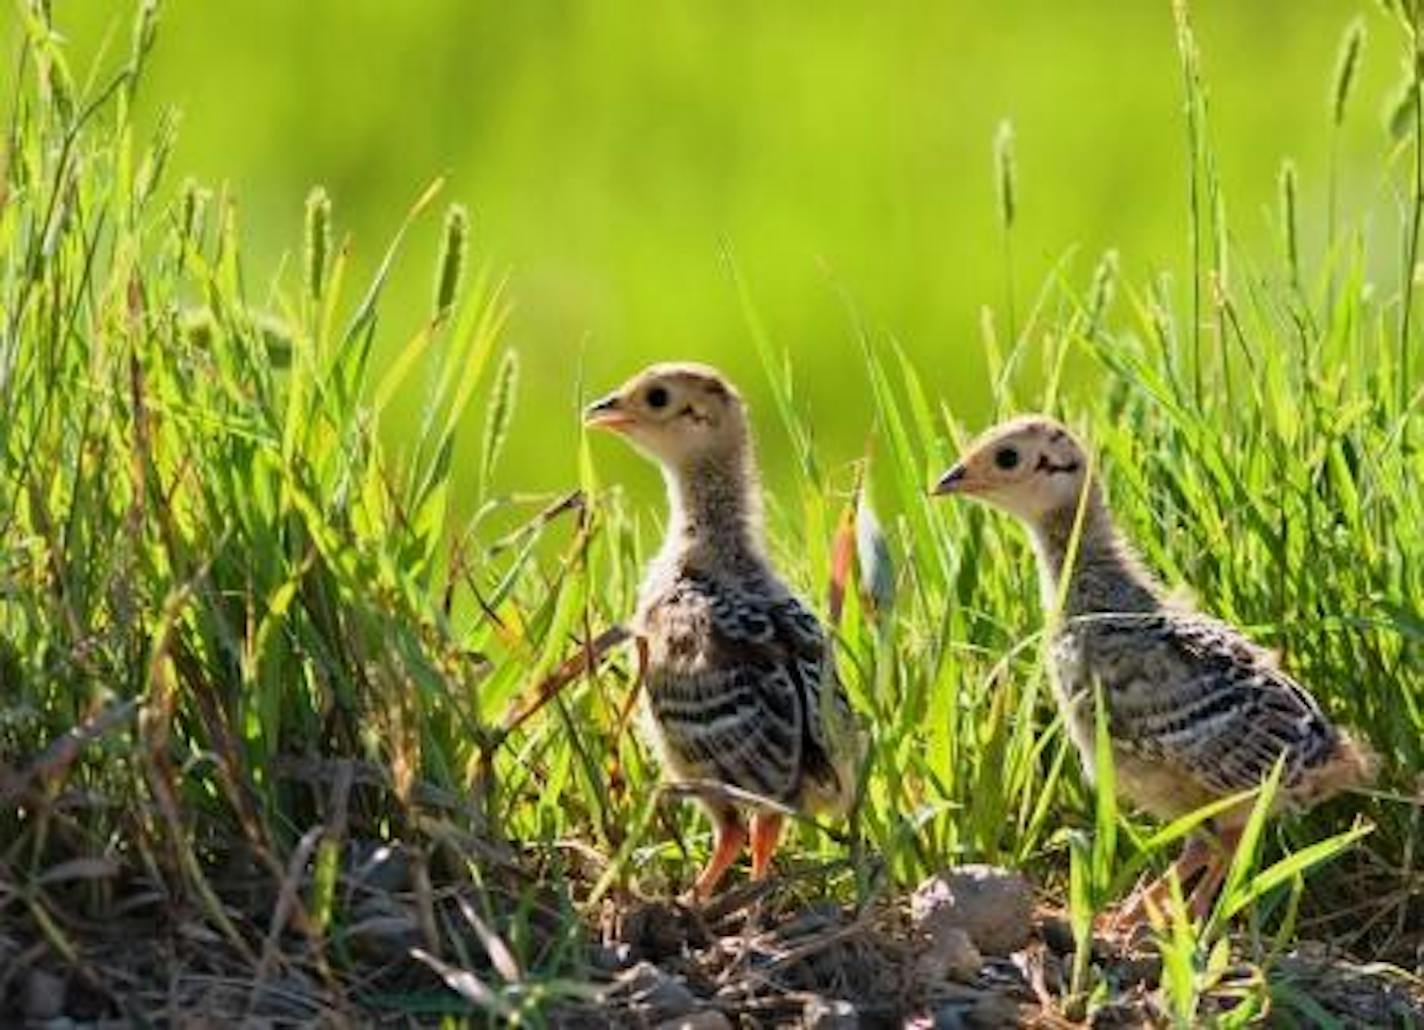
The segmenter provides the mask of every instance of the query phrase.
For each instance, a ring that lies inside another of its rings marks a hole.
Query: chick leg
[[[766,812],[757,812],[752,815],[750,822],[751,839],[752,875],[754,879],[761,879],[766,875],[773,854],[779,842],[784,817],[780,813]]]
[[[1242,834],[1242,826],[1222,827],[1218,832],[1220,850],[1214,851],[1204,873],[1188,900],[1188,908],[1194,919],[1203,921],[1209,913],[1233,859]]]
[[[711,896],[727,870],[735,863],[748,839],[747,834],[735,811],[718,811],[713,813],[716,841],[713,853],[694,883],[693,894],[699,900],[706,900]]]
[[[1164,875],[1136,890],[1112,919],[1112,929],[1117,932],[1130,931],[1147,922],[1150,908],[1165,912],[1171,893],[1171,875],[1176,874],[1179,885],[1184,885],[1202,870],[1209,869],[1214,858],[1214,851],[1210,841],[1204,835],[1193,835],[1188,841],[1179,857]]]

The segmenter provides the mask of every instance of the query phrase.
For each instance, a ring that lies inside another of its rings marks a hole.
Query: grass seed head
[[[445,218],[443,239],[437,267],[437,272],[434,315],[437,319],[445,316],[454,302],[461,280],[468,238],[469,224],[468,213],[464,206],[456,204],[451,206]]]
[[[1412,62],[1404,62],[1401,79],[1390,93],[1385,110],[1385,124],[1393,140],[1398,141],[1406,139],[1414,132],[1418,102],[1418,85],[1415,78]]]
[[[1357,17],[1347,27],[1343,35],[1337,60],[1331,96],[1331,107],[1332,123],[1337,127],[1343,123],[1346,108],[1357,74],[1359,62],[1365,39],[1364,21]]]
[[[482,439],[479,480],[482,492],[486,491],[500,452],[507,437],[514,406],[514,399],[518,381],[519,363],[517,351],[507,350],[497,373]]]
[[[1298,197],[1297,174],[1294,163],[1288,159],[1282,163],[1279,179],[1280,203],[1280,215],[1285,253],[1291,283],[1299,283]]]
[[[180,195],[180,238],[185,243],[193,243],[202,236],[202,223],[209,194],[199,184],[195,179],[188,177],[182,184]]]
[[[994,148],[996,176],[1001,223],[1005,230],[1011,228],[1014,222],[1016,207],[1016,177],[1014,151],[1014,135],[1012,123],[1005,119],[1000,124],[996,133]]]
[[[135,17],[131,53],[128,70],[128,88],[131,94],[141,74],[144,61],[156,37],[158,25],[158,0],[144,0],[139,4]]]
[[[1106,310],[1112,301],[1115,290],[1119,266],[1118,252],[1114,249],[1109,249],[1104,254],[1095,268],[1090,290],[1088,310],[1090,331],[1096,331]]]
[[[325,190],[318,186],[309,193],[306,203],[305,222],[305,283],[307,295],[313,300],[319,300],[322,294],[328,256],[330,252],[330,200]]]

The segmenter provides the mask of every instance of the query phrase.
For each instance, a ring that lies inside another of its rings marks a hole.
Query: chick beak
[[[967,492],[967,485],[965,481],[967,476],[967,467],[961,462],[956,464],[939,479],[931,490],[932,495],[937,496]]]
[[[583,421],[586,426],[608,429],[617,431],[630,426],[637,419],[623,408],[619,394],[610,394],[585,408]]]

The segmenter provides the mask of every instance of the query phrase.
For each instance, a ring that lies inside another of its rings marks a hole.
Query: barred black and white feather
[[[800,809],[838,812],[848,803],[853,783],[842,736],[850,735],[850,708],[830,660],[820,621],[768,570],[732,575],[675,563],[662,563],[646,586],[637,625],[647,644],[646,684],[651,732],[673,777],[683,781],[711,780]]]
[[[1278,759],[1283,760],[1282,798],[1297,805],[1309,804],[1321,784],[1317,774],[1339,759],[1348,743],[1308,692],[1277,667],[1273,656],[1220,622],[1195,613],[1161,610],[1134,614],[1099,613],[1069,617],[1055,637],[1052,649],[1059,687],[1073,736],[1090,768],[1094,757],[1094,688],[1101,686],[1123,791],[1149,810],[1168,819],[1219,797],[1255,788],[1269,775]]]

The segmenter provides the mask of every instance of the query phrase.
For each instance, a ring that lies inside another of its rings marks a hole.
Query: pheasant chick
[[[1279,667],[1272,655],[1229,626],[1171,599],[1118,533],[1084,450],[1064,426],[1046,417],[1029,416],[990,429],[937,483],[933,492],[973,498],[1015,515],[1027,528],[1037,557],[1043,605],[1051,620],[1051,658],[1056,698],[1086,770],[1092,775],[1095,753],[1094,685],[1101,685],[1119,793],[1161,819],[1171,820],[1215,800],[1260,786],[1279,758],[1285,763],[1276,807],[1305,808],[1372,775],[1370,754],[1328,719],[1315,699]],[[1191,838],[1174,868],[1181,884],[1201,875],[1189,902],[1194,915],[1203,918],[1220,885],[1250,809],[1245,803],[1216,820],[1217,849],[1202,835]],[[1150,902],[1160,908],[1168,888],[1165,876],[1126,904],[1118,927],[1140,923]]]
[[[763,545],[758,478],[745,403],[716,370],[695,364],[660,364],[647,369],[585,411],[586,424],[618,432],[663,468],[670,510],[664,543],[642,582],[633,628],[638,637],[649,727],[667,780],[721,785],[801,811],[839,813],[847,807],[853,787],[854,739],[850,709],[831,662],[825,634],[817,618],[793,595],[768,562]],[[708,898],[750,838],[753,876],[764,877],[780,834],[783,815],[771,808],[706,791],[699,797],[714,825],[716,841],[712,856],[694,884],[695,897]]]

